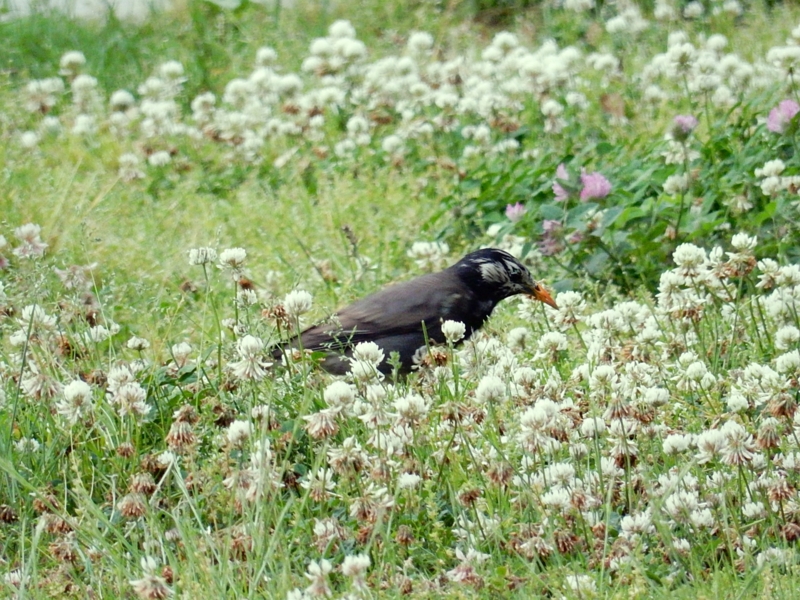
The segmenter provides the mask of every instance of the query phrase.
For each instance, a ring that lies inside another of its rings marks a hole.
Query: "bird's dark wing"
[[[441,341],[441,321],[449,319],[463,320],[474,312],[475,299],[471,292],[462,285],[454,274],[446,271],[416,278],[407,282],[396,284],[364,298],[344,308],[335,315],[335,323],[323,323],[309,328],[300,334],[300,341],[304,349],[315,350],[319,349],[336,350],[335,344],[353,345],[363,341],[374,341],[380,345],[381,339],[416,334],[420,341],[418,347],[425,344],[421,323],[425,322],[425,330],[431,341]],[[479,327],[485,316],[474,327]]]

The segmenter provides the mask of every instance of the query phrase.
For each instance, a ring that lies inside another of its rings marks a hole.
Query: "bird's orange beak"
[[[559,309],[555,301],[549,292],[544,287],[537,283],[533,287],[530,294],[533,298],[546,304],[556,309]]]

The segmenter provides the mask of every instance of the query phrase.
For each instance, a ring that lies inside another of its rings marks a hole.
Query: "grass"
[[[800,532],[800,421],[796,411],[800,375],[797,247],[796,118],[777,133],[765,124],[778,100],[797,97],[795,82],[763,63],[770,49],[785,44],[800,16],[795,7],[754,5],[740,18],[723,13],[692,20],[654,21],[639,34],[607,32],[614,7],[581,14],[537,4],[506,23],[520,44],[520,64],[486,57],[514,46],[475,6],[364,2],[356,12],[343,5],[310,3],[279,10],[246,3],[234,11],[195,1],[140,24],[76,23],[51,14],[0,23],[0,178],[0,263],[0,588],[9,597],[340,597],[795,598]],[[538,278],[557,284],[559,311],[512,299],[500,305],[483,333],[406,379],[350,377],[338,382],[305,359],[266,369],[274,341],[387,284],[451,263],[468,250],[489,243],[520,253]],[[687,89],[700,81],[699,67],[683,78],[647,71],[674,31],[684,31],[698,54],[711,33],[723,33],[734,51],[761,77],[738,90],[731,105]],[[82,111],[69,82],[44,111],[25,109],[28,82],[58,76],[60,56],[75,49],[86,55],[80,71],[96,78]],[[250,76],[259,46],[276,49],[275,79],[239,101],[224,90],[230,81]],[[677,113],[700,117],[682,147],[697,154],[676,163],[665,162],[665,134]],[[244,268],[189,264],[188,250],[201,247],[247,249]],[[580,169],[603,174],[612,184],[609,196],[580,201]],[[297,288],[314,294],[311,312],[288,318],[281,313],[286,294]],[[345,49],[319,54],[316,72],[300,71],[313,39],[329,35]],[[572,171],[565,202],[553,201],[554,169],[564,161]],[[573,63],[549,61],[548,38],[580,50]],[[755,170],[774,158],[784,162],[772,194]],[[211,117],[192,113],[194,98],[209,90],[218,97]],[[115,113],[107,102],[117,88],[134,93],[135,105]],[[369,53],[361,59],[341,23],[328,32],[335,19],[348,19]],[[413,31],[433,34],[433,52],[406,50]],[[621,68],[594,69],[587,57],[594,52],[613,54]],[[282,75],[301,72],[302,93],[284,91]],[[676,195],[663,189],[668,177],[687,175],[689,184]],[[185,70],[177,84],[158,65],[177,59]],[[74,132],[81,111],[93,115],[94,132]],[[519,201],[526,210],[518,222],[506,217],[506,204]],[[166,86],[161,93],[138,90],[153,75]],[[644,102],[648,84],[658,84],[663,100]],[[550,120],[541,109],[555,99],[563,111]],[[119,169],[127,153],[138,161],[132,172]],[[466,127],[486,126],[486,142]],[[445,246],[412,246],[437,239]]]

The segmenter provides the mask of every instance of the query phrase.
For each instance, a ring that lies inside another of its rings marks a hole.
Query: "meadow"
[[[800,584],[797,544],[800,539],[800,203],[800,10],[790,3],[555,0],[537,3],[360,3],[358,8],[307,1],[288,8],[258,3],[191,2],[138,24],[74,22],[53,14],[0,22],[0,423],[0,596],[12,598],[620,598],[796,598]],[[519,257],[554,294],[558,310],[524,298],[506,300],[480,334],[433,349],[408,378],[377,372],[381,350],[362,345],[348,377],[331,377],[301,352],[276,361],[269,348],[349,302],[386,285],[446,267],[472,249],[499,247]]]

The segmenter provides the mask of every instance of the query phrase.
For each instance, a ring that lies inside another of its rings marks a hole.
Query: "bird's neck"
[[[465,325],[470,331],[474,332],[482,327],[493,311],[497,303],[495,300],[489,299],[476,299],[474,308],[470,314],[465,318]]]

